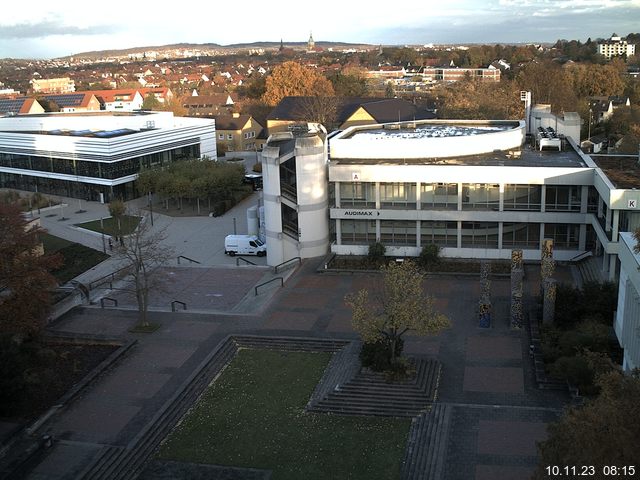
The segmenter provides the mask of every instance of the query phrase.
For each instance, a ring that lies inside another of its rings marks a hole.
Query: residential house
[[[183,100],[183,107],[188,110],[187,116],[211,116],[229,114],[235,105],[234,96],[227,93],[219,93],[221,94],[200,95],[188,97],[187,99]]]
[[[45,112],[44,108],[35,98],[21,97],[17,97],[15,98],[0,98],[0,115],[36,114]]]
[[[170,88],[166,87],[152,87],[148,88],[139,88],[138,91],[142,96],[144,100],[149,95],[153,95],[157,101],[163,104],[169,103],[174,99],[174,95]]]
[[[42,99],[52,102],[59,107],[59,111],[64,112],[76,112],[97,111],[101,110],[101,104],[97,97],[92,92],[89,91],[85,92],[78,92],[62,94],[56,94],[42,95]]]
[[[610,97],[603,96],[589,97],[589,107],[591,114],[590,122],[591,121],[597,124],[607,120],[612,116],[615,109],[624,106],[629,106],[631,105],[629,97],[609,96]]]
[[[425,110],[421,110],[411,103],[402,99],[390,98],[350,97],[331,97],[324,99],[320,97],[285,97],[271,112],[267,118],[267,129],[269,134],[276,132],[289,130],[293,125],[316,121],[319,114],[327,117],[327,128],[332,129],[342,130],[351,126],[403,121],[411,121],[435,118],[433,113]]]
[[[144,98],[139,90],[144,90],[142,89],[119,89],[115,90],[101,90],[92,92],[99,100],[102,106],[102,110],[111,111],[125,111],[129,112],[141,109]]]
[[[214,117],[216,126],[217,140],[217,144],[222,145],[229,151],[252,151],[256,150],[260,147],[258,139],[263,128],[251,115],[242,115],[238,113],[234,113],[230,115],[219,115]]]

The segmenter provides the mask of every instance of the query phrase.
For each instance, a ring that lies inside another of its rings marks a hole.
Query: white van
[[[229,235],[225,237],[225,253],[231,256],[240,255],[249,255],[266,256],[266,246],[257,236],[245,235]]]

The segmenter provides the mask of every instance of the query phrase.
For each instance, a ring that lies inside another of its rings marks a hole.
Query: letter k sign
[[[637,200],[628,200],[628,208],[637,208]]]

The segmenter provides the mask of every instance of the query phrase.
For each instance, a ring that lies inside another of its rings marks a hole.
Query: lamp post
[[[592,110],[590,107],[589,111],[589,115],[588,132],[588,136],[587,140],[590,140],[591,134],[590,135],[591,130],[592,114]]]
[[[107,254],[106,253],[105,237],[104,232],[103,217],[100,218],[101,228],[101,235],[102,239],[103,253]]]
[[[151,225],[153,226],[154,224],[153,216],[152,203],[151,197],[151,193],[149,190],[148,195],[148,203],[150,214]]]

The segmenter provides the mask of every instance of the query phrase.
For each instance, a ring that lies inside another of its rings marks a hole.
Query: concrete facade
[[[289,133],[281,133],[270,136],[261,154],[264,186],[263,193],[268,265],[277,265],[294,257],[309,258],[323,255],[328,251],[329,241],[329,227],[327,219],[328,197],[326,132],[321,125],[314,125],[309,133],[296,137]]]
[[[620,248],[619,255],[621,267],[618,291],[618,304],[614,322],[614,327],[620,346],[624,349],[623,364],[623,370],[629,372],[636,368],[640,368],[640,323],[640,254],[633,251],[637,243],[631,232],[620,233]]]
[[[580,151],[572,136],[559,136],[559,148],[541,150],[525,143],[525,122],[427,121],[352,127],[329,138],[328,180],[324,180],[322,155],[320,147],[289,134],[271,137],[263,153],[264,195],[267,241],[279,242],[270,264],[276,264],[298,255],[309,242],[314,242],[314,256],[326,253],[365,255],[371,243],[382,242],[387,248],[387,255],[417,256],[424,245],[437,244],[446,257],[509,259],[512,248],[522,249],[526,260],[540,260],[541,244],[546,237],[554,240],[554,259],[567,261],[589,255],[600,256],[603,275],[612,280],[617,279],[619,232],[632,230],[640,221],[640,190],[617,188],[591,158]],[[292,159],[296,162],[295,178],[281,167]],[[287,227],[285,218],[287,210],[295,220]],[[305,171],[315,172],[310,176],[301,175],[303,164]]]

